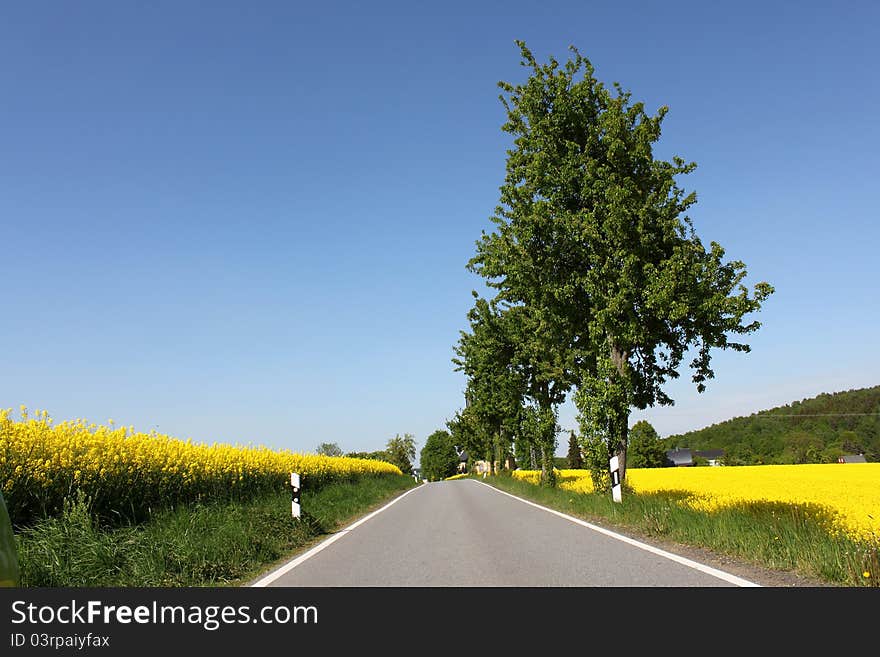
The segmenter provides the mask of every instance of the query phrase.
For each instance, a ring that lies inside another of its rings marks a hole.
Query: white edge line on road
[[[249,587],[265,587],[304,562],[330,545],[363,523],[387,509],[407,495],[422,487],[420,485],[405,492],[390,502],[379,509],[367,515],[345,528],[336,532],[331,536],[301,555],[286,563],[254,583]]]
[[[725,572],[649,545],[587,522],[580,519],[516,496],[481,481],[476,482],[500,493],[511,497],[519,501],[563,518],[572,522],[634,546],[649,552],[666,558],[741,587],[761,587],[761,585]]]

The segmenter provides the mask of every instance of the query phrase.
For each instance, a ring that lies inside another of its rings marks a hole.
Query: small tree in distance
[[[330,456],[334,457],[343,456],[343,452],[337,443],[320,443],[317,449],[317,454],[326,456]]]
[[[574,431],[571,431],[569,441],[567,457],[568,467],[571,469],[583,469],[583,460],[580,447],[579,445]]]
[[[666,451],[658,434],[652,425],[643,419],[634,425],[629,431],[628,459],[632,468],[649,468],[664,467],[666,463]]]
[[[396,436],[388,441],[385,451],[388,457],[388,461],[397,466],[405,475],[413,475],[413,466],[412,461],[415,457],[416,451],[414,435],[406,433],[402,436],[396,433]]]

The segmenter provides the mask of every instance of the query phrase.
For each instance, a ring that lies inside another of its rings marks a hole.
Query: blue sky
[[[678,183],[699,195],[690,215],[703,242],[717,241],[749,270],[748,282],[769,281],[777,290],[755,318],[763,322],[750,354],[715,353],[716,379],[698,395],[686,371],[669,389],[677,405],[633,412],[631,420],[647,419],[665,436],[820,393],[878,385],[878,173],[880,88],[877,3],[533,2],[404,3],[176,2],[30,2],[5,5],[0,23],[0,217],[2,289],[0,407],[46,409],[57,421],[81,417],[189,438],[313,451],[320,442],[337,442],[345,451],[380,450],[394,434],[412,433],[418,447],[463,405],[464,377],[452,369],[453,350],[480,279],[464,269],[482,229],[490,229],[509,142],[496,82],[525,80],[514,39],[524,39],[539,60],[567,58],[572,43],[594,64],[599,80],[622,83],[650,111],[669,105],[657,157],[681,156],[699,166]],[[573,404],[560,408],[560,426],[576,427]]]

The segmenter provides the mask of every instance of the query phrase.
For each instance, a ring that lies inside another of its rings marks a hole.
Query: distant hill
[[[662,440],[667,448],[686,447],[698,450],[725,449],[725,462],[730,465],[837,462],[839,455],[863,453],[867,461],[880,462],[880,385],[874,387],[821,394],[814,397],[712,425],[699,430],[670,436]]]

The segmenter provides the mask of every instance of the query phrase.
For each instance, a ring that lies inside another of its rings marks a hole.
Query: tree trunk
[[[542,461],[541,484],[547,486],[552,487],[556,487],[556,476],[554,468],[554,453],[553,453],[552,445],[544,445],[542,449]]]
[[[541,459],[542,468],[541,471],[541,484],[547,486],[552,487],[556,487],[556,478],[554,470],[555,426],[555,420],[552,407],[548,404],[541,404],[540,417],[540,437]]]
[[[626,460],[628,437],[628,412],[621,415],[618,419],[617,439],[616,449],[613,453],[618,457],[619,473],[621,484],[624,482],[626,470]]]

